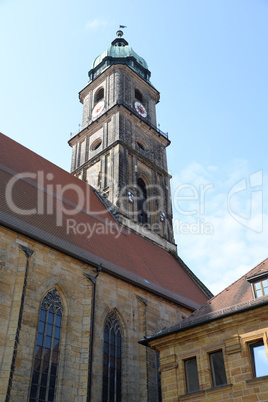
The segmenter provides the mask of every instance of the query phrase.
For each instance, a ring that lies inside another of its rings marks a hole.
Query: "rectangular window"
[[[267,356],[263,340],[258,340],[249,344],[249,348],[254,377],[259,377],[268,375],[268,363]]]
[[[199,383],[197,365],[196,357],[189,359],[184,362],[187,391],[188,393],[198,391],[200,390]]]
[[[213,383],[214,387],[219,386],[227,384],[227,380],[226,375],[224,362],[222,350],[219,350],[221,351],[214,352],[210,354],[210,362],[212,375]]]
[[[258,298],[263,296],[268,295],[268,282],[267,278],[257,282],[253,283],[255,298]]]

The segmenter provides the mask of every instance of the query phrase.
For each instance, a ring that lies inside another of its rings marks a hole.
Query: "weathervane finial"
[[[116,32],[116,34],[120,39],[123,35],[123,31],[119,30]]]
[[[123,35],[123,31],[120,29],[127,28],[127,26],[121,25],[119,25],[119,29],[116,33],[119,38],[121,38]]]

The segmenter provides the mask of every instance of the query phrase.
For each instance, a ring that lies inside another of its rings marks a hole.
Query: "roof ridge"
[[[181,258],[177,253],[171,250],[169,250],[169,252],[181,265],[190,276],[195,282],[204,292],[208,297],[212,298],[214,297],[212,293],[206,286],[194,273]]]
[[[265,259],[256,266],[250,270],[247,274],[245,274],[247,278],[251,278],[250,277],[251,272],[255,270],[262,265],[264,265],[267,260],[268,262],[268,258]]]

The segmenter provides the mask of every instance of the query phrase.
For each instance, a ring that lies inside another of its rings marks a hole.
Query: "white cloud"
[[[95,30],[101,27],[103,27],[109,25],[109,21],[108,21],[104,19],[96,18],[93,20],[88,22],[85,27],[86,27],[87,30]]]
[[[215,295],[251,269],[268,256],[267,249],[268,227],[268,207],[264,200],[267,190],[266,186],[267,180],[261,171],[262,183],[257,187],[250,187],[253,172],[249,171],[247,161],[231,161],[224,167],[206,167],[196,164],[190,166],[184,170],[180,176],[175,176],[172,183],[174,225],[176,230],[175,235],[178,246],[178,254],[184,259],[186,263]],[[228,195],[231,189],[239,182],[245,179],[246,188],[240,187],[241,191],[228,201]],[[203,187],[210,185],[204,196],[201,191]],[[256,197],[256,190],[262,193],[263,197]],[[182,185],[189,183],[188,193]],[[206,227],[210,227],[211,231],[205,231]],[[189,199],[190,194],[195,196]]]

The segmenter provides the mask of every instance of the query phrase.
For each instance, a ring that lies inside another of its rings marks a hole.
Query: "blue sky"
[[[152,73],[151,81],[161,94],[160,102],[157,106],[157,115],[161,130],[169,133],[171,144],[168,150],[169,171],[172,175],[173,207],[178,253],[207,286],[215,293],[224,288],[268,256],[267,249],[268,228],[267,185],[268,72],[268,0],[167,0],[159,4],[151,0],[140,3],[129,1],[117,3],[105,0],[101,2],[58,0],[37,1],[0,0],[0,46],[1,50],[0,79],[0,131],[65,169],[70,170],[71,150],[67,144],[70,134],[78,129],[82,118],[82,107],[78,99],[78,93],[87,83],[87,73],[94,58],[105,50],[113,39],[120,24],[127,25],[124,36],[137,53],[146,60]]]

